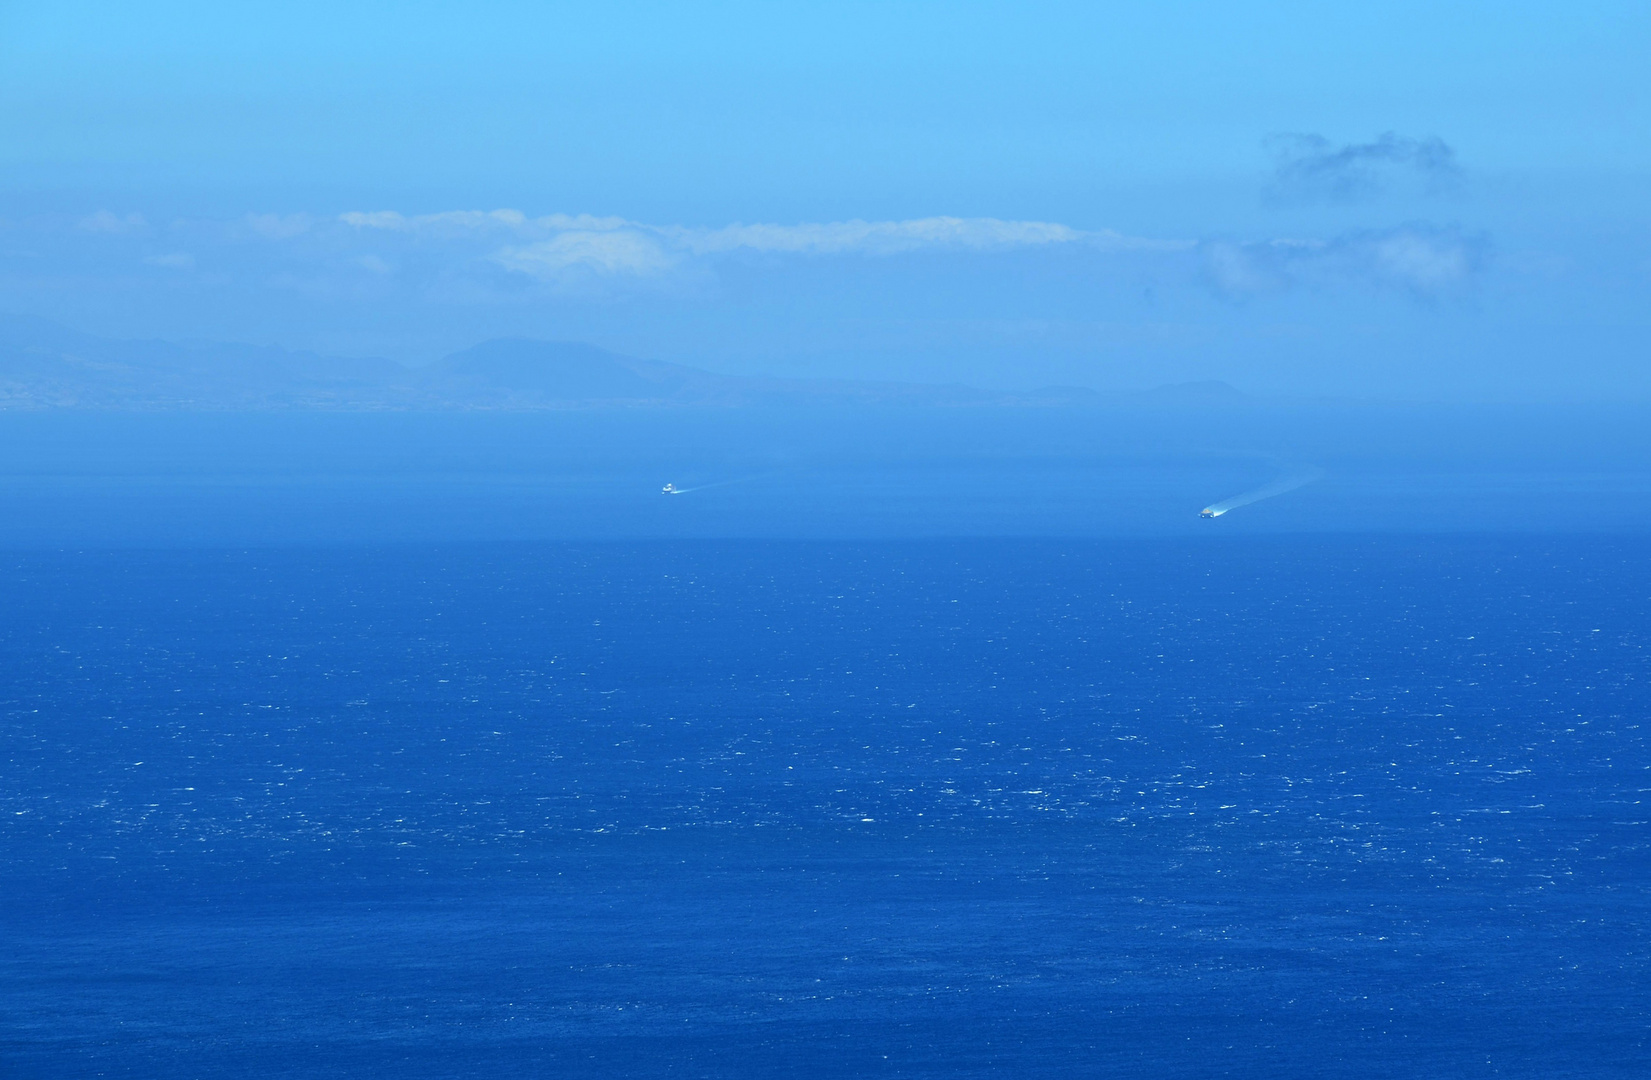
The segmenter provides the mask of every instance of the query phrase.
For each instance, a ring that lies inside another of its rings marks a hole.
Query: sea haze
[[[774,1076],[1642,1077],[1651,1066],[1651,924],[1647,907],[1647,569],[1639,539],[1211,536],[1153,540],[714,541],[13,552],[1,562],[4,755],[0,757],[0,1051],[16,1076],[363,1077]]]
[[[1208,531],[1197,509],[1302,476],[1314,482],[1222,518],[1222,531],[1644,531],[1651,528],[1651,431],[1638,404],[1549,405],[1376,403],[1253,397],[1220,383],[1183,384],[1124,394],[1060,386],[1009,393],[952,385],[740,377],[615,355],[586,344],[512,340],[487,341],[422,368],[234,345],[103,340],[36,319],[0,319],[0,509],[0,545],[209,544],[700,537],[1101,536]],[[664,484],[689,491],[686,498],[660,498]]]
[[[119,408],[34,400],[0,411],[0,873],[0,1057],[20,1076],[352,1077],[749,1076],[1639,1077],[1651,1068],[1645,711],[1651,446],[1640,408],[1280,402],[1206,386],[1111,398],[790,381],[777,398],[736,379],[729,397],[622,397],[651,367],[533,345],[463,355],[415,387],[425,402],[295,397],[292,356],[262,357],[215,385],[168,352],[146,368],[128,342],[76,375],[169,392]]]
[[[519,411],[0,411],[0,546],[69,547],[745,537],[801,539],[936,536],[1226,535],[1248,532],[1644,532],[1651,528],[1651,432],[1637,407],[1422,406],[1252,402],[1150,406],[617,406]],[[1207,522],[1197,518],[1200,508],[1299,474],[1317,476],[1313,483]],[[693,490],[680,498],[661,495],[666,483]]]
[[[987,391],[966,386],[837,379],[766,378],[723,375],[683,365],[623,356],[582,342],[491,339],[417,368],[382,359],[341,357],[232,343],[112,340],[74,331],[42,319],[0,315],[0,410],[69,408],[125,411],[396,410],[485,410],[526,411],[622,405],[927,405],[1077,404],[1230,401],[1242,396],[1220,382],[1193,383],[1144,393],[1106,395],[1080,388],[1050,387],[1018,394]]]
[[[679,3],[0,1],[0,1080],[861,1080],[1643,1080],[1651,1075],[1651,362],[1651,3]]]

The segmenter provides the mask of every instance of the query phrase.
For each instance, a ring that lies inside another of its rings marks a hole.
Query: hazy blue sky
[[[730,371],[1116,387],[1218,377],[1254,392],[1424,398],[1651,398],[1651,4],[1337,3],[936,4],[82,3],[0,3],[0,308],[111,335],[225,338],[420,361],[495,335],[565,338]]]

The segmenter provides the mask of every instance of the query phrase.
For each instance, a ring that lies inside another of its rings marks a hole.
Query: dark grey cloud
[[[1355,283],[1404,291],[1424,299],[1454,294],[1469,286],[1485,266],[1490,246],[1486,237],[1454,228],[1422,224],[1410,224],[1392,228],[1354,231],[1328,239],[1277,239],[1251,243],[1213,242],[1202,245],[1206,272],[1217,290],[1231,297],[1278,291],[1295,286],[1324,286]]]
[[[1389,132],[1368,143],[1336,145],[1322,136],[1311,134],[1276,135],[1265,142],[1274,159],[1275,169],[1270,194],[1276,199],[1291,201],[1349,201],[1397,190],[1436,192],[1453,184],[1461,173],[1453,149],[1438,137],[1415,139]]]

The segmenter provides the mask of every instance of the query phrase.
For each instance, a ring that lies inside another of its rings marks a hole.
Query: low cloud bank
[[[1353,282],[1398,289],[1426,298],[1446,295],[1467,287],[1487,263],[1489,243],[1485,237],[1446,227],[1412,224],[1390,229],[1354,231],[1329,239],[1281,239],[1248,243],[1214,242],[1202,245],[1207,273],[1215,287],[1227,296],[1270,292],[1301,285],[1325,286]]]
[[[667,273],[692,258],[747,253],[810,256],[886,256],[919,252],[989,252],[1066,245],[1082,245],[1105,250],[1186,250],[1192,242],[1128,237],[1110,230],[1088,231],[1057,223],[976,218],[935,217],[900,221],[851,221],[795,224],[735,224],[718,228],[655,225],[614,217],[557,214],[533,218],[515,210],[447,212],[409,217],[394,211],[349,212],[338,219],[353,229],[451,241],[491,240],[501,245],[489,255],[493,262],[509,270],[555,281],[575,269],[610,276],[648,277]]]
[[[1423,222],[1316,237],[1205,239],[1148,238],[1048,221],[938,216],[900,220],[855,220],[791,224],[737,223],[716,227],[648,223],[621,217],[569,214],[530,216],[513,208],[414,214],[382,209],[321,216],[302,212],[249,214],[235,219],[179,218],[163,221],[111,210],[22,226],[53,238],[51,246],[33,245],[75,273],[155,275],[172,289],[196,281],[222,287],[232,282],[354,303],[374,303],[406,289],[445,302],[495,302],[555,293],[570,297],[660,292],[698,294],[729,260],[758,258],[777,266],[788,260],[879,260],[920,255],[931,261],[911,273],[932,272],[935,260],[1082,252],[1093,271],[1111,259],[1136,259],[1143,273],[1228,297],[1254,296],[1302,287],[1395,290],[1429,300],[1468,288],[1487,264],[1489,244],[1484,235]],[[14,274],[47,269],[36,255],[8,267]],[[1085,274],[1085,261],[1067,261],[1072,273]]]

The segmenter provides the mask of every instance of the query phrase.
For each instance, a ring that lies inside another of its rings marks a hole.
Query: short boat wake
[[[1234,509],[1295,490],[1322,478],[1325,474],[1323,468],[1311,467],[1290,472],[1267,484],[1209,505],[1199,513],[1202,518],[1211,519],[1219,517]]]
[[[663,486],[662,493],[666,495],[681,495],[758,480],[773,474],[769,473],[760,474],[688,487],[678,487],[673,483],[668,483]]]

